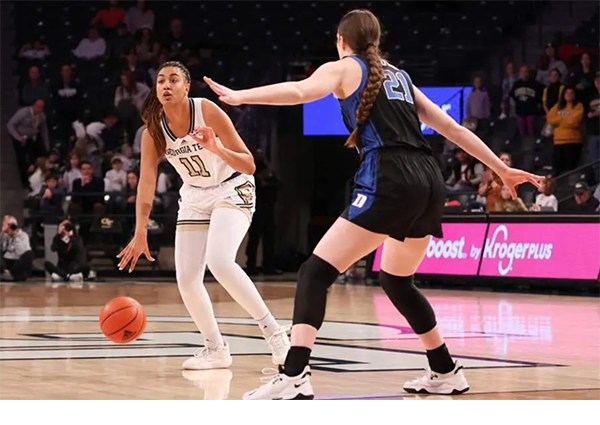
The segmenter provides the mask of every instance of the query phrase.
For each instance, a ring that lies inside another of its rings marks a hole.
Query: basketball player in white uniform
[[[154,262],[148,250],[146,224],[149,218],[156,186],[158,162],[165,156],[183,179],[175,245],[175,261],[178,286],[186,307],[204,338],[205,346],[183,363],[183,368],[197,370],[227,368],[232,362],[229,347],[220,334],[208,293],[203,284],[206,265],[217,280],[242,307],[256,320],[272,352],[272,362],[277,365],[283,364],[289,347],[288,337],[272,316],[253,283],[235,260],[238,249],[248,229],[255,206],[254,159],[227,115],[211,101],[198,98],[188,98],[190,79],[189,71],[180,62],[166,62],[158,71],[156,82],[144,103],[142,115],[145,125],[142,136],[141,173],[136,202],[136,227],[133,239],[118,256],[121,260],[118,268],[122,270],[130,263],[129,273],[133,270],[141,253]]]

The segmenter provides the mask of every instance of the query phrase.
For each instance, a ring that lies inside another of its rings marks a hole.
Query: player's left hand
[[[229,88],[217,83],[210,78],[205,76],[204,80],[215,93],[219,96],[219,100],[227,104],[234,106],[238,106],[244,103],[241,95],[239,91],[233,90]]]
[[[221,142],[217,138],[214,131],[211,127],[197,127],[189,134],[193,139],[205,149],[217,155],[223,146]]]
[[[544,179],[544,177],[532,174],[522,170],[514,168],[507,168],[504,172],[499,175],[503,182],[509,189],[513,200],[517,198],[516,187],[523,183],[530,183],[536,187],[536,188],[541,189],[541,184]]]

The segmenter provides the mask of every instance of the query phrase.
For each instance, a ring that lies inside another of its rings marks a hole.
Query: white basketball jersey
[[[181,177],[184,183],[197,187],[208,187],[215,186],[225,181],[235,173],[235,170],[219,157],[204,148],[188,135],[182,138],[176,138],[169,127],[165,116],[163,116],[162,125],[163,132],[166,140],[166,150],[165,155],[167,159],[173,166]],[[190,121],[189,134],[195,128],[199,126],[207,126],[203,120],[202,107],[202,98],[189,98],[191,123]]]

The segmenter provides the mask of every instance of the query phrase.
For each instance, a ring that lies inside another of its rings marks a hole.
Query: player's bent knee
[[[319,329],[323,322],[325,313],[327,290],[332,285],[339,274],[339,271],[329,263],[313,254],[309,258],[299,269],[295,300],[293,324],[307,324]]]
[[[209,269],[213,275],[218,281],[218,276],[226,274],[233,268],[239,267],[234,259],[230,259],[223,255],[218,253],[212,254],[207,254],[207,265]]]
[[[431,331],[437,324],[434,312],[430,304],[420,291],[414,284],[414,276],[397,276],[381,271],[379,277],[381,287],[397,309],[406,319],[416,334],[421,335]]]

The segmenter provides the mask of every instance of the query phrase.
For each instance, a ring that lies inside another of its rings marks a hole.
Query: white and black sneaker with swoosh
[[[311,371],[309,366],[306,366],[302,373],[294,377],[290,377],[282,373],[277,374],[265,384],[252,391],[247,392],[242,396],[243,400],[312,400],[314,397],[314,392],[310,382]]]
[[[454,369],[450,372],[445,374],[440,374],[427,368],[425,375],[417,379],[406,382],[403,387],[404,391],[411,393],[429,394],[452,395],[457,395],[467,392],[470,388],[463,371],[463,366],[456,360]]]

